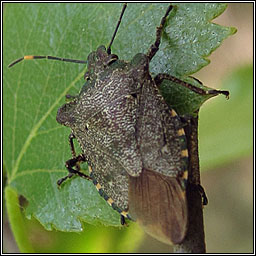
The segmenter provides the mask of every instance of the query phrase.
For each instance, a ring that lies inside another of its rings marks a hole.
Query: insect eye
[[[110,54],[107,59],[105,64],[108,65],[109,65],[116,61],[117,59],[118,61],[118,56],[114,54]]]

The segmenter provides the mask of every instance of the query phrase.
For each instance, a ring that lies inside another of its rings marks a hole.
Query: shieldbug
[[[72,60],[48,56],[26,56],[13,62],[10,67],[24,59],[36,59],[44,58],[88,64],[88,70],[85,75],[86,82],[78,96],[68,96],[70,102],[63,105],[58,111],[57,120],[60,124],[70,127],[72,132],[69,138],[72,154],[72,158],[65,163],[70,175],[58,180],[58,186],[75,174],[92,180],[99,192],[112,207],[120,213],[122,225],[126,217],[135,220],[141,223],[147,232],[166,243],[180,243],[186,234],[187,222],[186,189],[188,154],[184,129],[184,124],[174,110],[170,109],[159,92],[158,87],[164,79],[173,81],[199,94],[221,94],[228,95],[227,91],[205,91],[167,74],[159,74],[152,78],[149,69],[149,64],[159,48],[162,31],[167,18],[173,7],[169,6],[156,32],[156,39],[146,54],[136,54],[130,62],[119,60],[117,55],[111,53],[111,47],[125,10],[125,4],[113,36],[108,47],[101,46],[89,55],[87,61]],[[87,161],[89,165],[90,177],[87,176],[80,171],[79,163]],[[74,137],[78,141],[82,150],[82,154],[76,155],[73,143]]]

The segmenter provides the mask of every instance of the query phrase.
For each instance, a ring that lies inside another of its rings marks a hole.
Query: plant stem
[[[20,207],[18,195],[12,187],[8,186],[5,189],[6,206],[7,208],[8,216],[11,228],[15,238],[17,244],[21,253],[34,253],[34,249],[32,247],[27,233],[27,229],[24,222],[24,218],[22,215]]]
[[[186,137],[187,137],[189,155],[190,159],[189,170],[188,187],[187,191],[188,211],[188,229],[187,234],[185,238],[182,243],[174,246],[174,253],[206,253],[205,239],[204,230],[203,218],[202,203],[202,198],[197,185],[200,184],[199,158],[198,155],[198,115],[196,118],[192,118],[191,120],[185,128]]]

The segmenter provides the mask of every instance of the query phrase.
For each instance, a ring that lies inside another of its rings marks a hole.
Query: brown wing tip
[[[162,226],[157,225],[151,226],[146,226],[142,224],[143,227],[146,233],[153,237],[159,241],[170,245],[176,244],[180,244],[184,239],[186,234],[186,230],[187,230],[185,225],[182,227],[174,229],[175,228],[169,229],[167,229]]]
[[[169,177],[156,172],[155,172],[144,169],[139,177],[129,177],[129,212],[133,218],[134,215],[135,218],[148,234],[160,241],[169,245],[181,243],[185,238],[187,230],[187,206],[186,193],[183,187],[180,183],[180,179],[176,177]]]

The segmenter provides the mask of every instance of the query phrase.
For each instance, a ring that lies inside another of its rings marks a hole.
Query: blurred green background
[[[253,56],[253,4],[247,3],[230,3],[224,13],[212,22],[226,26],[232,26],[238,29],[237,33],[225,40],[223,44],[210,56],[211,64],[207,66],[194,75],[209,87],[226,89],[230,91],[230,100],[228,101],[223,97],[214,98],[205,103],[200,111],[199,136],[199,147],[200,157],[203,163],[201,167],[202,174],[201,179],[209,200],[209,205],[204,208],[204,217],[207,253],[253,253],[253,158],[252,154],[253,136],[253,74],[252,70]],[[166,253],[171,251],[170,247],[155,240],[147,235],[135,224],[131,224],[129,228],[124,229],[88,226],[85,233],[66,233],[54,231],[47,231],[35,220],[28,220],[24,218],[29,238],[35,251],[47,253],[60,252],[128,252],[143,253]],[[19,252],[11,233],[6,214],[4,212],[3,225],[3,241],[4,251],[11,253]],[[227,152],[223,155],[217,155],[220,147]],[[129,247],[132,240],[136,240],[136,245]]]

